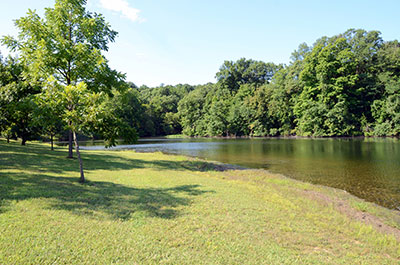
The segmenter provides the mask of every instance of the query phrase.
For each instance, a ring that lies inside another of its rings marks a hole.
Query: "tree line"
[[[146,86],[137,87],[133,82],[125,82],[119,73],[120,80],[105,86],[107,79],[103,80],[103,87],[94,89],[101,81],[91,85],[90,91],[101,89],[106,92],[108,99],[107,107],[140,137],[165,135],[182,133],[189,136],[337,136],[399,136],[400,130],[400,44],[397,40],[391,41],[383,41],[378,31],[350,30],[332,37],[321,37],[311,47],[303,43],[292,53],[291,61],[288,65],[269,63],[242,58],[236,61],[225,61],[216,74],[217,82],[194,86],[186,84],[160,86],[151,88]],[[47,114],[57,111],[36,99],[36,107],[29,98],[30,94],[39,94],[46,90],[39,86],[29,85],[22,76],[24,64],[15,58],[2,59],[0,65],[2,86],[1,99],[3,103],[1,119],[3,136],[19,137],[24,141],[41,135],[66,137],[65,128],[59,121],[57,114],[52,118],[39,113],[38,109]],[[81,132],[92,138],[103,138],[102,132]]]
[[[307,136],[319,137],[340,136],[400,136],[400,44],[397,40],[384,42],[379,31],[370,31],[350,29],[343,33],[330,37],[322,37],[311,46],[303,43],[291,54],[291,62],[287,65],[268,63],[243,58],[236,61],[225,61],[216,74],[217,82],[196,86],[182,85],[151,88],[144,87],[136,88],[137,94],[143,105],[146,116],[146,126],[140,127],[142,136],[149,136],[180,133],[190,136]]]

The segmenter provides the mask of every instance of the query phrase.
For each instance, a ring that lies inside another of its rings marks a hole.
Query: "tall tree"
[[[382,97],[375,99],[372,105],[372,115],[375,121],[372,123],[373,131],[371,132],[367,131],[367,134],[382,136],[400,136],[400,44],[397,40],[384,43],[378,53],[379,83],[378,88],[382,90]]]
[[[207,123],[204,120],[204,116],[207,112],[205,106],[206,102],[206,98],[209,92],[213,90],[215,84],[209,83],[207,84],[198,86],[179,101],[178,108],[178,112],[182,128],[182,132],[186,135],[191,136],[202,136],[206,134]]]
[[[350,29],[344,33],[330,38],[324,37],[317,41],[312,50],[304,59],[305,65],[300,75],[300,79],[304,83],[304,87],[294,108],[294,112],[297,117],[298,128],[297,133],[304,135],[324,136],[345,135],[361,135],[361,116],[371,120],[371,102],[380,95],[376,85],[377,73],[375,67],[377,60],[377,52],[380,48],[382,43],[379,32]]]
[[[209,95],[211,99],[207,110],[207,114],[205,115],[205,119],[207,126],[207,136],[229,136],[230,132],[229,131],[229,108],[231,104],[232,100],[232,93],[227,89],[223,88],[215,90],[215,94]]]
[[[56,0],[54,8],[46,8],[44,18],[40,17],[35,11],[29,10],[26,16],[16,20],[15,24],[19,31],[18,37],[14,38],[10,36],[3,37],[2,42],[14,51],[18,52],[22,63],[27,67],[24,71],[24,77],[35,82],[44,83],[50,75],[61,84],[65,86],[75,86],[80,82],[84,81],[88,89],[95,92],[103,91],[111,94],[111,87],[121,89],[125,86],[124,75],[110,68],[101,52],[108,50],[108,44],[114,41],[117,34],[100,14],[89,12],[85,10],[86,0]],[[72,157],[72,130],[69,134],[69,152],[68,157]],[[65,106],[71,111],[71,106]]]
[[[229,89],[231,91],[236,92],[242,84],[254,84],[261,85],[270,81],[276,71],[283,67],[280,65],[276,65],[273,63],[266,63],[261,61],[257,61],[249,59],[241,58],[235,62],[231,61],[225,61],[216,74],[216,78],[223,88]]]

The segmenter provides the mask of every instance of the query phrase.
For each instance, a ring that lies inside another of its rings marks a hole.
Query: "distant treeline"
[[[397,40],[385,41],[380,37],[380,32],[350,29],[344,33],[331,37],[322,37],[311,46],[302,43],[297,50],[292,53],[290,65],[277,65],[273,63],[243,59],[236,61],[225,61],[216,74],[217,83],[194,86],[186,85],[133,88],[130,92],[138,97],[141,110],[132,114],[142,136],[182,133],[191,136],[270,136],[287,135],[312,136],[400,136],[400,44]]]
[[[117,117],[123,120],[141,136],[155,136],[182,133],[189,136],[334,136],[400,136],[400,44],[397,40],[384,42],[379,31],[351,30],[332,37],[322,37],[311,46],[302,43],[292,54],[291,62],[287,65],[244,59],[234,61],[225,61],[216,74],[217,82],[194,86],[185,84],[173,86],[168,85],[151,88],[144,86],[138,87],[129,82],[125,84],[125,89],[112,90],[107,104]],[[0,130],[3,136],[30,139],[46,134],[42,121],[35,119],[35,108],[29,96],[41,92],[40,88],[30,86],[10,85],[25,82],[17,58],[0,60],[0,84],[3,88],[0,94]],[[65,128],[61,126],[53,128],[51,136],[66,137]],[[102,136],[86,135],[93,138]]]

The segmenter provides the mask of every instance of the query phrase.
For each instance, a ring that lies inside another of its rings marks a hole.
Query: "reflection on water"
[[[167,153],[189,155],[248,167],[263,168],[297,179],[327,186],[343,189],[357,196],[390,208],[400,207],[400,141],[395,139],[288,139],[274,139],[147,139],[135,145],[117,146],[121,148],[130,148],[140,151],[161,151]]]

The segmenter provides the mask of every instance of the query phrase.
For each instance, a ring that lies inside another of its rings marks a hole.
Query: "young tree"
[[[26,16],[16,20],[15,24],[19,31],[18,37],[14,38],[10,36],[3,37],[2,42],[14,51],[18,52],[22,62],[26,67],[24,74],[24,78],[40,83],[45,82],[50,76],[65,86],[75,86],[81,82],[85,82],[89,91],[110,93],[112,87],[119,89],[125,86],[124,75],[109,68],[107,61],[100,51],[108,51],[108,44],[114,41],[117,34],[104,19],[102,15],[86,11],[86,0],[56,0],[54,8],[46,8],[44,18],[40,17],[35,11],[29,10]],[[72,130],[69,135],[69,153],[68,157],[72,157]]]
[[[108,97],[104,92],[93,92],[89,90],[84,82],[81,82],[76,85],[61,86],[54,78],[50,78],[44,88],[40,97],[43,101],[48,103],[48,109],[52,106],[57,106],[59,110],[59,118],[66,124],[68,129],[72,132],[75,148],[79,163],[80,173],[80,183],[85,182],[83,166],[77,135],[79,133],[97,133],[105,139],[107,147],[115,145],[116,139],[121,137],[130,143],[136,141],[137,137],[136,130],[128,125],[114,114],[115,110]]]

